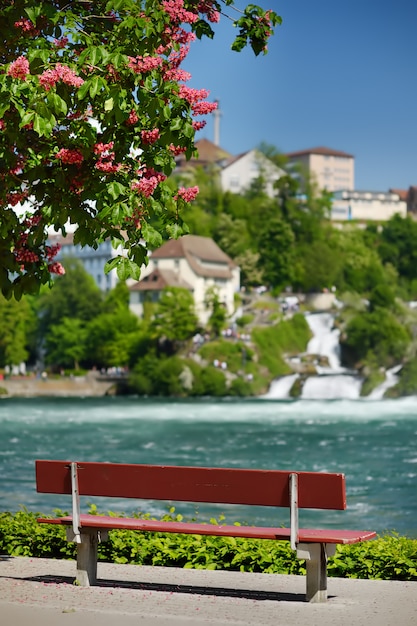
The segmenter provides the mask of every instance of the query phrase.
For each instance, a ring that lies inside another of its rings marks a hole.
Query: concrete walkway
[[[106,564],[98,563],[99,586],[88,588],[74,586],[75,563],[71,561],[0,557],[0,626],[189,626],[211,625],[248,626],[293,626],[307,623],[312,626],[411,626],[417,623],[417,582],[373,581],[329,578],[329,600],[327,604],[311,605],[304,601],[305,578],[296,576],[258,574]]]

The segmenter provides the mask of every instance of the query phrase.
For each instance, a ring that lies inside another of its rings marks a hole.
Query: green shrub
[[[251,323],[254,319],[254,315],[249,313],[247,313],[236,319],[236,323],[238,327],[242,328],[246,326]]]
[[[112,530],[109,534],[109,541],[98,545],[98,560],[108,562],[181,567],[286,574],[305,574],[305,563],[297,559],[288,542],[191,535],[183,535]],[[328,576],[356,578],[417,581],[417,540],[395,535],[382,536],[375,540],[358,544],[337,547],[336,555],[328,561]],[[66,542],[64,526],[39,524],[35,520],[40,515],[24,510],[14,514],[5,512],[0,514],[0,553],[15,556],[42,558],[73,559],[75,555],[75,544]],[[182,521],[182,515],[175,515],[175,510],[171,509],[164,519]],[[62,511],[54,511],[57,517],[64,515]],[[89,512],[97,513],[94,505]],[[219,524],[225,520],[221,516]]]

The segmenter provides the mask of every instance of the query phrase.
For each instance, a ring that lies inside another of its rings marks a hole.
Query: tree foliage
[[[47,244],[48,227],[65,232],[68,222],[75,226],[74,243],[96,247],[100,241],[110,238],[116,247],[122,243],[128,253],[109,261],[106,271],[116,267],[120,280],[139,276],[139,267],[146,262],[147,249],[157,247],[166,237],[177,237],[186,230],[181,212],[199,191],[195,188],[173,189],[167,180],[175,166],[175,155],[183,152],[189,159],[193,153],[195,132],[205,124],[194,118],[214,111],[216,104],[207,102],[208,91],[189,88],[185,83],[190,77],[180,67],[194,38],[214,35],[213,27],[225,6],[234,9],[234,0],[94,0],[3,0],[0,10],[0,174],[2,182],[0,193],[0,285],[4,295],[19,298],[25,292],[37,292],[40,284],[49,282],[51,273],[63,273],[62,267],[53,260],[57,250]],[[267,40],[281,19],[276,13],[251,4],[233,20],[238,33],[231,49],[238,51],[249,44],[256,55],[266,51]],[[23,203],[31,208],[22,217],[16,210]]]

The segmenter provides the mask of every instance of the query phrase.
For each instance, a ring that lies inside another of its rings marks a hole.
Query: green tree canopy
[[[194,135],[205,123],[195,117],[212,112],[218,105],[207,102],[208,90],[189,88],[185,83],[191,76],[180,68],[194,37],[214,37],[213,27],[223,13],[234,9],[234,0],[96,0],[93,4],[84,0],[3,0],[0,9],[0,172],[2,183],[0,193],[0,286],[6,297],[39,290],[39,284],[49,282],[51,273],[62,273],[62,267],[53,260],[57,250],[47,244],[48,228],[65,231],[68,222],[76,226],[74,240],[77,244],[94,246],[110,237],[116,245],[122,242],[128,254],[108,261],[107,272],[116,266],[120,280],[139,275],[139,268],[146,260],[147,249],[157,247],[165,237],[178,237],[183,231],[182,208],[198,194],[197,187],[173,189],[167,178],[175,168],[175,156],[183,151],[188,159],[194,154]],[[241,51],[248,43],[256,55],[266,52],[267,40],[281,19],[275,12],[250,4],[232,19],[237,33],[231,49]],[[23,202],[30,204],[29,212],[22,217],[13,209]]]

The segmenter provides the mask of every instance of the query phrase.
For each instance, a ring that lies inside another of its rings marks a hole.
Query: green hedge
[[[99,545],[99,561],[203,569],[220,569],[238,571],[290,574],[305,574],[305,563],[296,558],[288,542],[156,533],[148,533],[114,530],[109,532],[109,541]],[[417,580],[417,540],[388,534],[375,540],[349,546],[338,546],[336,554],[328,563],[329,576],[352,578],[399,580]],[[0,554],[31,557],[66,559],[75,559],[76,545],[66,541],[64,527],[56,525],[38,524],[35,519],[41,515],[24,510],[14,514],[6,512],[0,514]],[[183,517],[172,510],[163,519],[174,519],[179,522]],[[89,513],[97,513],[96,507],[92,506]],[[57,518],[65,513],[55,511]]]

